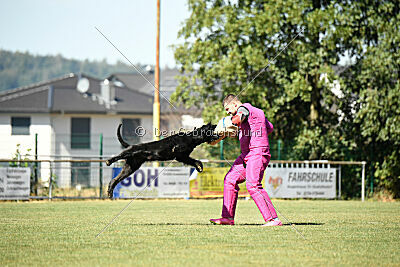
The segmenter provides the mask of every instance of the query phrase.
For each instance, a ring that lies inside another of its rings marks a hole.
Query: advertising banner
[[[31,172],[30,168],[12,167],[7,167],[3,168],[0,168],[0,200],[25,200],[29,199],[30,193],[30,178]]]
[[[190,195],[193,197],[219,197],[223,196],[224,180],[225,175],[229,171],[230,167],[213,167],[209,168],[204,168],[203,172],[199,173],[195,169],[191,176],[190,187]],[[247,191],[245,182],[239,185],[240,189],[239,196],[249,196],[249,193]]]
[[[205,168],[202,173],[198,173],[194,168],[182,167],[170,167],[166,168],[142,167],[129,177],[118,184],[114,191],[114,198],[130,198],[135,197],[140,193],[140,198],[164,198],[211,197],[223,197],[224,178],[229,169],[228,167],[224,168],[217,167]],[[263,185],[271,198],[336,198],[336,168],[295,167],[281,166],[280,167],[272,165],[267,168],[264,174]],[[245,197],[249,196],[245,183],[241,183],[240,186],[239,196]],[[113,168],[113,177],[117,176],[122,168]],[[152,181],[157,176],[159,178]]]
[[[282,167],[268,167],[265,173],[264,182],[264,186],[270,197],[275,198],[336,198],[336,168],[304,168]]]
[[[114,198],[130,198],[135,197],[140,193],[139,198],[185,198],[189,197],[189,184],[190,168],[186,167],[166,167],[168,168],[160,167],[142,167],[129,177],[119,183],[114,190]],[[112,177],[115,178],[120,172],[122,168],[113,168]]]
[[[317,168],[313,167],[306,168],[269,166],[264,173],[263,186],[266,190],[271,198],[336,198],[336,168]],[[205,168],[203,172],[198,174],[193,168],[190,180],[190,193],[191,197],[223,197],[224,177],[230,168],[216,168]],[[239,196],[250,196],[246,188],[246,183],[242,183],[238,185],[240,186]]]

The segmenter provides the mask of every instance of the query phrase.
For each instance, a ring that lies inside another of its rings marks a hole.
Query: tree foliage
[[[62,76],[69,73],[77,73],[81,72],[99,78],[103,78],[115,72],[132,72],[132,67],[121,62],[117,62],[115,65],[109,64],[104,60],[102,61],[92,61],[86,60],[82,61],[64,58],[60,55],[52,56],[35,56],[28,53],[12,52],[4,50],[0,50],[0,91],[3,90],[11,89],[31,84]]]
[[[221,102],[222,96],[228,93],[238,94],[241,99],[263,109],[275,126],[273,138],[292,139],[296,141],[292,157],[302,159],[365,160],[375,169],[376,182],[383,188],[388,188],[398,197],[400,193],[399,175],[400,163],[399,152],[400,133],[399,117],[400,16],[399,1],[329,1],[305,0],[301,1],[283,0],[272,1],[248,0],[235,2],[216,0],[189,0],[190,17],[186,20],[179,34],[187,41],[175,47],[175,57],[183,72],[189,75],[180,78],[180,84],[173,97],[175,101],[184,103],[188,106],[203,104],[204,108],[203,117],[208,121],[215,121],[224,114]],[[347,58],[347,65],[343,66],[338,62]],[[266,67],[265,71],[256,76]],[[341,86],[335,88],[335,83]]]

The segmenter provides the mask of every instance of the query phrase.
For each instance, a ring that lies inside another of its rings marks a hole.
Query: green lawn
[[[0,265],[49,265],[53,266],[72,265],[98,266],[103,265],[151,265],[156,266],[195,265],[264,265],[268,264],[281,265],[388,265],[400,265],[400,202],[391,203],[350,201],[311,201],[303,200],[295,201],[273,200],[277,207],[296,227],[306,237],[306,241],[290,226],[267,228],[258,227],[262,222],[262,218],[253,201],[239,200],[235,226],[218,226],[209,224],[208,219],[220,216],[222,199],[212,200],[135,200],[131,205],[98,239],[94,236],[130,201],[78,201],[6,202],[0,203]]]

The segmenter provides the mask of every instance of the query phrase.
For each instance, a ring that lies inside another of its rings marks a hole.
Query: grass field
[[[26,265],[50,265],[55,266],[78,265],[92,266],[109,265],[151,265],[155,266],[196,265],[297,265],[309,266],[316,265],[400,265],[400,202],[385,203],[379,202],[341,201],[309,201],[305,200],[293,201],[275,200],[276,207],[297,226],[295,227],[306,237],[306,241],[289,225],[271,228],[258,227],[263,221],[253,201],[239,200],[235,226],[217,226],[209,224],[208,219],[219,217],[222,200],[135,200],[127,210],[98,238],[94,237],[129,201],[100,201],[6,202],[0,203],[0,253],[0,262],[1,266]]]

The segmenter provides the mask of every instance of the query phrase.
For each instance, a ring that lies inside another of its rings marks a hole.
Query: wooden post
[[[156,141],[160,140],[160,106],[159,93],[160,85],[159,87],[160,79],[159,54],[160,46],[159,48],[160,40],[160,0],[157,0],[157,18],[156,51],[156,55],[155,78],[155,89],[154,93],[153,116],[153,140]],[[153,166],[158,168],[159,164],[158,162],[154,162]]]

